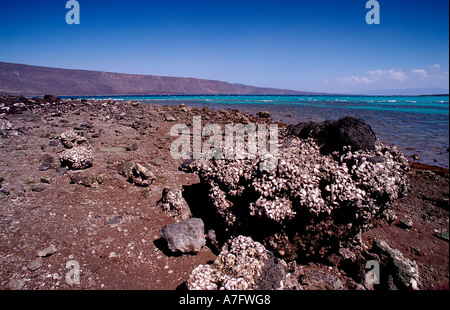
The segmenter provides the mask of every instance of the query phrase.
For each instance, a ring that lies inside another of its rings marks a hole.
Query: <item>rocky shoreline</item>
[[[313,123],[288,126],[280,122],[280,168],[275,171],[257,171],[259,158],[251,160],[184,160],[170,158],[170,148],[174,138],[169,133],[175,122],[192,127],[193,116],[201,116],[204,123],[225,124],[272,123],[269,113],[262,111],[254,115],[235,110],[218,111],[180,106],[161,106],[130,101],[98,100],[64,100],[51,95],[41,98],[0,96],[0,267],[0,289],[11,289],[223,289],[448,289],[449,277],[448,242],[449,216],[448,169],[411,163],[396,149],[382,145],[373,132],[357,119],[345,119],[335,122]],[[69,284],[65,277],[70,271],[66,264],[71,261],[78,262],[81,270],[79,284]],[[369,261],[379,262],[381,283],[377,285],[365,265]]]

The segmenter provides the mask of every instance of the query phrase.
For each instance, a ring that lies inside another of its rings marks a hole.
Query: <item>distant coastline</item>
[[[422,89],[388,90],[392,93],[399,93],[400,95],[370,93],[379,91],[372,91],[365,94],[328,93],[324,92],[304,91],[266,87],[260,87],[222,81],[182,77],[130,74],[87,70],[52,68],[48,67],[0,62],[0,94],[18,96],[43,96],[47,94],[53,94],[63,97],[120,96],[149,96],[192,95],[277,95],[290,96],[303,95],[326,96],[332,95],[339,96],[438,96],[442,93],[448,91],[440,88]],[[402,95],[401,92],[413,92],[414,94]],[[425,92],[434,92],[429,95]]]
[[[235,94],[244,95],[248,94],[261,95],[271,94],[278,95],[318,95],[326,93],[297,91],[285,89],[259,87],[227,82],[194,78],[147,75],[129,74],[97,71],[53,68],[0,62],[0,94],[32,96],[42,96],[46,94],[54,94],[60,96],[103,96],[126,95],[204,95]]]

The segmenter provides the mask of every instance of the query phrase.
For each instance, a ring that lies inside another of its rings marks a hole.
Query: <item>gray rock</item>
[[[87,187],[96,187],[103,182],[102,176],[84,175],[80,173],[76,173],[72,175],[70,175],[70,183],[72,184],[76,184],[81,185]]]
[[[54,162],[54,158],[52,156],[48,155],[46,155],[42,160],[42,162],[38,169],[40,171],[46,171],[52,168]]]
[[[206,242],[204,228],[204,224],[202,220],[198,218],[190,218],[182,221],[167,225],[163,227],[160,231],[161,237],[167,241],[168,247],[172,252],[191,253],[195,253],[199,252]]]
[[[393,249],[384,241],[379,239],[375,239],[374,244],[375,248],[380,252],[381,263],[384,267],[381,271],[380,277],[386,276],[384,277],[393,276],[393,282],[397,288],[418,290],[420,285],[420,276],[418,266],[416,262],[408,259],[404,257],[402,253],[398,249]],[[388,272],[392,270],[392,274],[383,275],[382,272]]]
[[[22,290],[24,286],[25,283],[24,282],[22,279],[13,279],[8,282],[8,289],[13,290]]]
[[[316,265],[311,264],[310,266],[301,266],[301,276],[299,282],[303,285],[305,290],[341,290],[345,289],[343,276],[339,274],[338,270],[334,268],[329,268],[324,266]]]
[[[107,220],[106,223],[111,225],[118,224],[122,221],[123,217],[121,216],[114,216],[116,217],[112,217]]]
[[[27,265],[27,269],[29,269],[31,271],[35,271],[42,267],[44,261],[42,257],[39,257]]]
[[[35,184],[37,185],[33,185],[31,188],[32,191],[35,192],[43,192],[41,191],[45,190],[45,186],[42,184]]]
[[[270,258],[264,261],[264,265],[261,271],[261,275],[256,281],[256,289],[261,290],[275,290],[280,288],[282,284],[285,280],[286,272],[283,266],[277,262],[274,257],[270,257]]]
[[[46,257],[52,255],[57,252],[57,248],[53,245],[50,246],[44,249],[37,252],[37,256],[40,257]]]

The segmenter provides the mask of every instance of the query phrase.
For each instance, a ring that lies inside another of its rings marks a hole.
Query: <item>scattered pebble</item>
[[[57,248],[53,245],[50,246],[44,249],[37,252],[37,256],[42,257],[47,257],[51,255],[52,255],[57,252]]]
[[[44,261],[42,257],[39,257],[27,265],[27,268],[31,271],[35,271],[42,267]]]

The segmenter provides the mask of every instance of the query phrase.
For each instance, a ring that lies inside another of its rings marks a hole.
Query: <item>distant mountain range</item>
[[[306,92],[272,88],[257,87],[240,84],[233,84],[220,81],[191,78],[128,74],[95,71],[52,68],[0,62],[0,94],[35,96],[41,96],[47,94],[52,94],[60,96],[131,95],[201,95],[222,94],[263,95],[267,94],[280,95],[318,95],[323,93]]]

